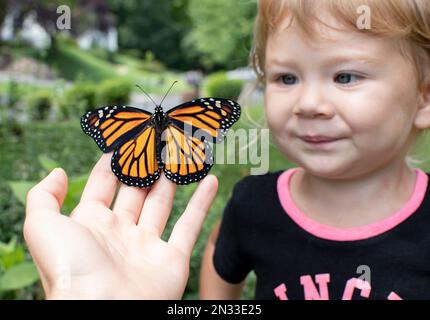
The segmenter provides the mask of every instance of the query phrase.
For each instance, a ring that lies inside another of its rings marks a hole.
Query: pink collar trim
[[[395,227],[404,221],[414,213],[421,204],[424,198],[428,182],[428,177],[426,173],[420,169],[416,168],[414,169],[417,175],[417,178],[414,191],[411,197],[401,209],[389,217],[384,219],[364,226],[349,228],[339,228],[322,224],[308,217],[297,207],[292,199],[289,188],[289,184],[291,176],[300,169],[298,168],[292,168],[282,173],[278,178],[277,187],[278,194],[281,204],[287,215],[298,225],[306,231],[317,237],[329,240],[340,241],[351,241],[362,240],[379,235]]]

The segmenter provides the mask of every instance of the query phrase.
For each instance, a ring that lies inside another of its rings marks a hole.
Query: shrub
[[[82,116],[86,112],[96,107],[96,101],[97,91],[96,87],[93,83],[89,82],[78,82],[72,87],[65,91],[64,95],[59,105],[59,108],[63,118],[78,117]]]
[[[47,119],[52,108],[53,103],[53,99],[51,91],[46,89],[41,90],[37,91],[29,96],[28,101],[28,111],[29,115],[32,120],[45,120]]]
[[[208,95],[213,97],[230,99],[237,100],[241,92],[243,85],[243,80],[233,80],[228,78],[226,74],[222,72],[218,72],[208,76],[205,82],[205,90],[207,91]]]
[[[9,105],[10,107],[14,107],[17,103],[18,101],[22,99],[22,93],[19,89],[18,84],[14,81],[10,81],[8,87],[8,95]]]
[[[165,69],[164,65],[160,62],[161,61],[156,60],[154,55],[151,51],[147,51],[145,54],[144,59],[140,61],[139,65],[139,69],[150,72],[159,73],[163,72]]]
[[[98,89],[97,98],[97,103],[101,105],[127,104],[132,90],[132,87],[129,81],[124,79],[109,79],[111,80],[106,80],[102,82]]]
[[[0,298],[12,299],[17,297],[19,290],[27,287],[35,283],[39,278],[35,265],[31,262],[26,260],[24,246],[17,243],[16,238],[13,238],[7,243],[0,242]]]
[[[12,81],[6,82],[4,87],[2,87],[2,93],[4,101],[6,102],[9,110],[17,108],[19,109],[19,103],[26,101],[26,97],[31,94],[35,91],[35,87],[30,85],[24,84],[20,84],[14,80],[10,80]]]

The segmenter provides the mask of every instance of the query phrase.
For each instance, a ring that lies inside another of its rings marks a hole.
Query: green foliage
[[[145,71],[150,72],[159,73],[165,70],[165,69],[164,65],[157,60],[156,60],[154,55],[151,51],[147,51],[145,54],[144,58],[139,65],[140,68]]]
[[[256,13],[256,6],[255,1],[243,0],[234,1],[228,0],[190,0],[188,11],[193,27],[184,43],[184,47],[188,48],[196,52],[197,59],[208,68],[212,68],[217,65],[225,68],[230,69],[246,65],[248,61],[248,56],[251,46],[253,21]]]
[[[229,79],[225,73],[221,72],[217,72],[207,77],[204,86],[206,91],[208,95],[214,97],[230,99],[237,100],[242,90],[243,85],[243,81],[239,80],[235,80]]]
[[[9,83],[8,90],[8,100],[10,108],[15,106],[17,102],[21,100],[23,95],[22,90],[20,90],[18,83],[14,81],[10,81]]]
[[[9,243],[0,242],[0,298],[4,293],[5,291],[18,290],[29,286],[38,281],[39,277],[36,268],[32,262],[25,261],[25,251],[23,246],[18,244],[16,238],[12,238]]]
[[[53,105],[53,99],[51,91],[47,89],[42,89],[38,91],[28,97],[28,113],[32,120],[46,120],[48,117]]]
[[[42,91],[46,91],[44,87],[37,87],[33,85],[23,84],[13,80],[5,82],[0,82],[0,101],[4,101],[4,105],[0,106],[1,109],[0,122],[5,123],[10,126],[12,122],[16,120],[16,117],[22,105],[27,106],[27,102],[33,98],[35,92],[39,92],[42,88]]]
[[[6,13],[7,3],[6,1],[0,1],[0,25],[2,25],[7,12]]]
[[[97,101],[99,105],[127,104],[132,90],[132,87],[129,81],[125,79],[117,78],[119,79],[114,79],[106,80],[100,84],[98,88]]]
[[[142,53],[149,51],[153,53],[156,59],[160,61],[167,66],[172,68],[184,70],[193,66],[194,60],[189,57],[189,48],[180,49],[182,40],[191,27],[189,18],[186,14],[186,8],[189,0],[164,0],[152,1],[130,0],[126,1],[118,0],[109,0],[110,7],[116,15],[118,23],[119,39],[119,44],[121,49],[137,49]]]
[[[225,0],[170,0],[148,1],[131,0],[127,1],[115,0],[109,0],[110,7],[118,18],[120,49],[137,49],[142,53],[149,51],[154,52],[154,57],[168,67],[180,70],[203,68],[210,69],[222,67],[228,69],[246,65],[251,44],[253,22],[256,12],[256,1],[241,0],[237,1]]]
[[[57,43],[57,53],[52,57],[42,56],[29,47],[18,47],[14,46],[10,49],[14,57],[18,56],[30,58],[40,61],[56,69],[58,75],[62,78],[68,80],[82,82],[90,82],[98,84],[105,80],[119,78],[119,77],[126,78],[133,84],[139,84],[152,94],[163,95],[167,88],[159,84],[162,77],[170,84],[175,80],[179,80],[180,75],[165,69],[164,65],[160,63],[150,50],[145,53],[138,50],[126,51],[119,53],[114,53],[113,62],[107,59],[108,54],[101,54],[99,50],[82,50],[77,46],[70,43],[70,41],[59,37]],[[36,90],[41,89],[34,85],[21,83],[16,85],[18,101],[23,101],[26,95],[31,94]],[[0,95],[9,96],[9,82],[0,82]],[[174,90],[178,94],[189,89],[185,81],[180,81]],[[137,87],[132,89],[138,91]]]
[[[9,185],[15,197],[20,201],[22,205],[25,205],[26,200],[26,196],[29,191],[38,181],[32,181],[22,180],[20,181],[9,181]],[[58,163],[45,155],[39,155],[38,160],[45,172],[51,172],[54,168],[59,167]]]
[[[15,105],[19,102],[21,102],[26,99],[37,91],[44,89],[50,89],[45,86],[39,86],[32,84],[24,83],[20,83],[12,80],[5,82],[0,82],[0,95],[6,95],[9,106],[10,107]],[[18,51],[14,50],[14,54]],[[18,53],[15,54],[19,55]]]
[[[10,182],[29,182],[28,186],[22,185],[13,188],[30,188],[52,170],[43,164],[40,155],[46,154],[57,163],[54,167],[59,166],[64,168],[73,181],[76,179],[79,186],[85,178],[79,178],[87,174],[101,153],[92,140],[83,133],[78,121],[52,123],[34,122],[22,124],[20,136],[9,133],[4,138],[0,137],[0,241],[8,241],[14,234],[22,242],[22,226],[24,215],[25,190],[21,192],[21,202],[15,197]],[[73,193],[74,187],[74,182],[69,188],[71,196],[68,197],[64,211],[68,213],[73,206],[70,202],[76,203],[77,193]]]
[[[92,109],[96,106],[97,89],[96,85],[90,82],[77,82],[75,85],[65,91],[60,103],[59,107],[61,114],[64,119],[68,119],[72,117],[77,118],[81,117],[84,113]]]
[[[24,288],[31,285],[39,279],[38,273],[36,268],[33,263],[29,262],[22,262],[6,271],[3,275],[0,280],[0,290],[4,291],[9,290],[16,290]]]
[[[117,73],[109,61],[104,60],[87,51],[82,50],[75,46],[60,39],[57,44],[57,50],[55,56],[50,56],[47,62],[57,70],[58,74],[66,79],[73,80],[77,79],[81,77],[85,80],[97,82],[106,79],[116,77]]]
[[[85,186],[88,177],[87,173],[83,175],[75,176],[68,177],[68,189],[62,208],[63,213],[70,214],[73,209],[79,203],[80,197]],[[16,198],[25,206],[26,196],[28,192],[33,186],[37,184],[37,181],[15,181],[11,182],[8,182]],[[57,162],[51,159],[45,155],[40,155],[38,159],[46,174],[56,168],[61,166]]]
[[[24,250],[22,246],[17,246],[16,238],[12,238],[9,243],[0,242],[0,270],[5,271],[9,269],[14,265],[23,261],[25,257]]]
[[[22,205],[25,205],[26,200],[26,196],[28,192],[36,183],[35,181],[16,181],[14,182],[10,182],[9,184],[12,191],[16,198],[20,201]]]

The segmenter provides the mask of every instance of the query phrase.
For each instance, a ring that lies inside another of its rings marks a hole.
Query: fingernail
[[[51,171],[49,175],[52,175],[57,174],[61,171],[63,171],[63,169],[58,167],[56,168],[55,168]]]

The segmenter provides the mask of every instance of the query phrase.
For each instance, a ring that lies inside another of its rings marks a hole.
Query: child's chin
[[[332,162],[316,161],[308,161],[299,164],[302,168],[306,170],[307,173],[323,178],[332,179],[339,179],[346,178],[351,175],[351,169],[343,163],[337,163],[333,161]]]

